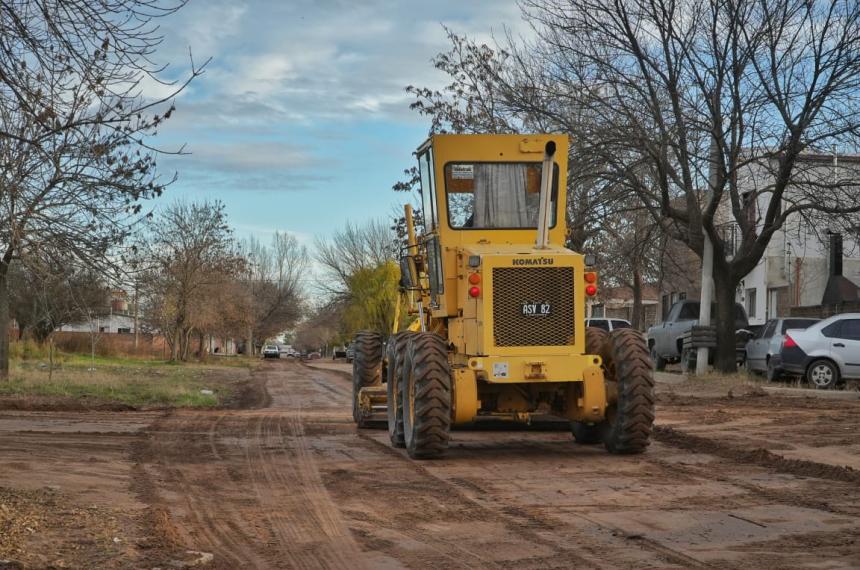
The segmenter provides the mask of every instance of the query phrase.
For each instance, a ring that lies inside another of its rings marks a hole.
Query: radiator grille
[[[574,323],[574,276],[572,267],[513,267],[513,268],[493,268],[493,329],[495,346],[504,347],[533,346],[561,346],[573,344],[575,340]],[[523,316],[522,303],[551,303],[551,314],[546,316]]]

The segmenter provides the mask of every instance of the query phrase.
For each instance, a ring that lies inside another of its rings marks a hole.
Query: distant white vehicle
[[[262,354],[264,358],[280,358],[280,351],[277,345],[265,345],[263,349]]]
[[[594,327],[609,331],[624,328],[631,328],[631,323],[625,319],[609,318],[592,318],[586,320],[586,327]]]

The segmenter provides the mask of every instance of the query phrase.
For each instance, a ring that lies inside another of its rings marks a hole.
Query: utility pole
[[[713,295],[713,245],[704,224],[702,229],[704,240],[702,266],[699,326],[711,326],[711,306]],[[718,146],[715,138],[712,133],[709,155],[708,189],[705,202],[705,208],[713,195],[713,190],[717,183]],[[703,376],[707,371],[709,356],[709,348],[700,346],[697,350],[696,367],[696,376]]]
[[[135,355],[137,355],[139,344],[139,323],[138,300],[138,283],[136,278],[134,284],[134,295],[133,299],[134,307],[134,340],[133,344]]]

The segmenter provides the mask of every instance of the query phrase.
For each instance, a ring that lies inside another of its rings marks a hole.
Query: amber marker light
[[[473,273],[469,275],[468,280],[470,284],[475,285],[479,284],[481,280],[481,279],[480,275],[476,273]]]
[[[477,298],[480,294],[480,288],[476,286],[474,286],[469,289],[469,293],[470,297],[475,298]]]
[[[597,292],[597,288],[594,284],[590,284],[585,287],[585,293],[589,296],[595,296]]]
[[[597,274],[594,272],[585,272],[584,275],[584,280],[588,283],[594,284],[597,280]]]

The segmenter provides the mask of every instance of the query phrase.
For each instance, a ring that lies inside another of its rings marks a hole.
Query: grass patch
[[[55,355],[53,373],[49,370],[47,359],[22,359],[11,362],[10,381],[0,383],[0,396],[10,396],[68,398],[119,403],[137,407],[167,406],[188,407],[214,407],[222,404],[232,395],[235,385],[229,380],[241,379],[257,366],[259,362],[235,358],[226,366],[219,357],[216,362],[181,364],[130,358],[104,357],[73,354]],[[223,368],[237,369],[229,372]],[[203,393],[204,389],[213,393]]]

